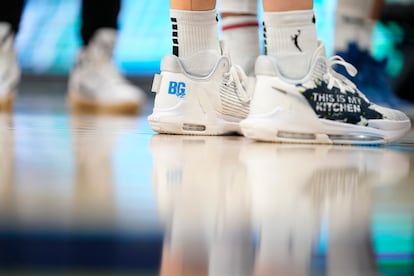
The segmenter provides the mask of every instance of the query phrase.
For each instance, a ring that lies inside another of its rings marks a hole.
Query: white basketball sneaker
[[[129,83],[118,71],[112,61],[112,55],[116,38],[116,31],[108,28],[104,28],[97,31],[89,45],[83,48],[78,55],[77,63],[70,75],[69,82],[69,93],[68,98],[72,109],[78,111],[83,111],[125,113],[135,113],[142,106],[145,99],[145,95],[143,91]]]
[[[254,88],[254,79],[246,76],[241,67],[232,65],[227,55],[218,56],[212,52],[204,51],[185,59],[172,55],[164,56],[161,65],[161,75],[155,75],[152,89],[156,94],[153,112],[148,119],[153,130],[160,133],[173,134],[208,135],[217,135],[240,132],[239,122],[247,116],[249,110],[251,95]]]
[[[19,83],[21,74],[19,64],[18,66],[17,56],[14,47],[14,35],[11,30],[11,27],[9,23],[0,22],[0,110],[11,110],[14,98],[17,92],[17,87]]]
[[[260,56],[256,63],[256,86],[254,96],[252,100],[250,113],[247,119],[241,122],[242,131],[245,136],[258,140],[277,142],[342,144],[384,144],[395,140],[403,136],[411,127],[409,118],[403,113],[399,111],[379,106],[370,102],[353,83],[338,73],[332,68],[336,65],[343,65],[349,73],[355,75],[357,72],[355,68],[338,56],[326,59],[324,46],[321,42],[313,57],[308,75],[303,80],[292,80],[283,77],[278,70],[276,60],[270,56]]]

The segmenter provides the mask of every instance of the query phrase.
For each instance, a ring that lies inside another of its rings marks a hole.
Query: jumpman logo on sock
[[[301,30],[299,29],[297,34],[296,34],[292,36],[291,37],[291,38],[294,43],[294,44],[299,51],[302,52],[302,50],[299,45],[298,40],[299,37],[301,33]]]

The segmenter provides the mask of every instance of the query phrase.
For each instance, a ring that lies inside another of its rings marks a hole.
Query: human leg
[[[259,36],[258,35],[259,26],[257,17],[258,1],[256,0],[219,0],[219,9],[222,20],[221,24],[223,37],[226,46],[229,50],[231,58],[233,63],[241,66],[247,74],[252,75],[254,74],[254,65],[257,58],[260,54]]]
[[[118,15],[120,10],[121,4],[121,0],[82,0],[81,17],[82,23],[81,32],[82,40],[85,46],[87,45],[94,35],[96,31],[103,28],[107,28],[117,30],[118,26]]]
[[[0,22],[6,22],[10,24],[11,25],[11,29],[15,35],[18,31],[19,27],[25,0],[16,0],[14,1],[5,1],[1,4],[0,15]]]
[[[112,59],[117,37],[117,19],[120,8],[120,0],[82,0],[82,20],[81,35],[84,46],[80,51],[78,55],[76,64],[70,75],[69,82],[69,100],[72,110],[83,112],[136,113],[146,99],[143,91],[129,83],[121,74],[113,63]]]

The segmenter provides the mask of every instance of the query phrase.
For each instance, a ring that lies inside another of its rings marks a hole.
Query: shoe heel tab
[[[151,90],[152,92],[157,93],[159,92],[162,81],[162,75],[158,74],[155,74],[154,77]]]

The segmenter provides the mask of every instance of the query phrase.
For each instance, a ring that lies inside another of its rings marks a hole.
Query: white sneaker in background
[[[256,65],[256,86],[250,113],[247,119],[240,123],[245,136],[258,140],[278,142],[342,144],[382,144],[391,142],[403,136],[411,127],[409,118],[403,113],[399,111],[379,106],[369,101],[353,83],[338,73],[332,68],[336,65],[344,66],[350,74],[357,74],[356,69],[340,57],[335,56],[327,60],[325,55],[324,46],[321,42],[314,55],[308,75],[303,80],[293,80],[283,77],[277,67],[277,60],[270,56],[262,56],[258,58]]]
[[[10,23],[0,22],[0,110],[11,110],[15,96],[17,92],[17,87],[19,83],[21,74],[19,65],[18,64],[16,52],[14,48],[14,34],[12,33]]]
[[[112,29],[99,29],[89,44],[89,45],[80,50],[78,56],[76,65],[70,75],[69,82],[69,101],[72,109],[78,111],[114,112],[115,113],[136,113],[143,104],[146,96],[142,90],[128,82],[118,71],[112,61],[112,56],[116,38],[116,31]]]
[[[212,52],[204,51],[186,59],[171,55],[165,56],[161,65],[161,75],[155,75],[152,89],[156,94],[153,112],[148,119],[153,130],[160,133],[172,134],[217,135],[240,132],[239,122],[248,115],[251,96],[254,86],[254,79],[246,76],[241,67],[232,65],[229,58],[225,55],[219,56]]]

